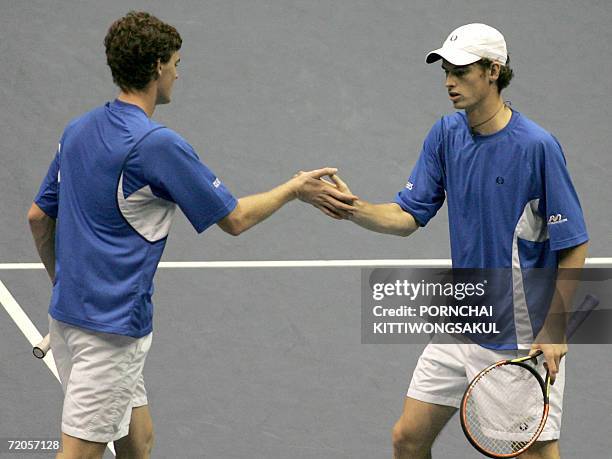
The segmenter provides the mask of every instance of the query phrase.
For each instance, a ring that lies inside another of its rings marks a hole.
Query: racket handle
[[[50,348],[50,336],[51,335],[47,334],[40,343],[33,347],[33,354],[36,358],[41,359],[43,359],[46,355]]]

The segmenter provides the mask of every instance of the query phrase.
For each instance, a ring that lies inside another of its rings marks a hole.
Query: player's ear
[[[161,76],[162,72],[162,65],[160,57],[159,59],[158,57],[156,65],[157,67],[157,77],[159,78]]]
[[[501,65],[497,62],[493,62],[490,67],[489,70],[489,79],[491,83],[495,82],[499,78],[501,69]]]

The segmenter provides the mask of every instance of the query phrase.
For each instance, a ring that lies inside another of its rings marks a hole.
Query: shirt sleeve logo
[[[413,184],[412,182],[408,181],[405,187],[406,189],[411,190],[412,190],[414,185]]]
[[[213,185],[216,189],[217,188],[220,186],[221,182],[219,179],[220,178],[216,178],[213,183]]]
[[[561,214],[553,214],[549,216],[548,220],[548,224],[550,225],[557,224],[565,222],[567,222],[567,218],[566,218]]]

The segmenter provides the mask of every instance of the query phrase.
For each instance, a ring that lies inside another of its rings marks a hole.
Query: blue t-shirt
[[[459,112],[442,118],[432,128],[425,140],[422,151],[404,189],[397,194],[395,202],[424,226],[438,211],[446,199],[448,203],[449,227],[453,268],[500,268],[498,275],[508,275],[508,290],[495,301],[495,320],[502,333],[496,336],[469,336],[475,341],[490,348],[507,349],[527,347],[539,331],[550,306],[534,290],[523,283],[527,268],[557,268],[558,251],[584,243],[588,237],[581,207],[567,169],[564,154],[555,137],[517,111],[513,111],[510,122],[502,130],[490,135],[471,135],[465,113]]]
[[[57,320],[92,330],[136,337],[141,337],[151,332],[153,309],[151,298],[153,293],[153,277],[165,246],[166,240],[177,204],[197,231],[201,232],[227,215],[235,208],[237,201],[214,174],[200,161],[193,148],[177,133],[152,121],[139,107],[116,100],[95,109],[71,122],[64,131],[55,157],[35,199],[35,203],[48,215],[57,219],[55,246],[56,261],[54,286],[49,311],[50,315]]]

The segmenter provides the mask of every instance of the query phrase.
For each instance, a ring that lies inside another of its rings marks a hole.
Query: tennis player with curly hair
[[[118,458],[149,458],[153,442],[153,429],[142,372],[152,338],[152,313],[153,277],[165,246],[171,223],[178,206],[199,233],[214,224],[233,236],[244,232],[296,198],[311,204],[336,219],[351,210],[354,197],[319,179],[337,171],[331,167],[298,174],[270,191],[236,199],[213,172],[203,163],[189,143],[177,133],[151,119],[157,105],[170,103],[180,60],[181,37],[175,28],[147,13],[133,11],[112,24],[104,40],[107,60],[114,81],[121,90],[117,98],[73,120],[64,130],[54,159],[27,216],[37,249],[53,284],[49,315],[51,346],[65,394],[61,424],[63,451],[57,458],[101,458],[107,442],[114,442]]]

